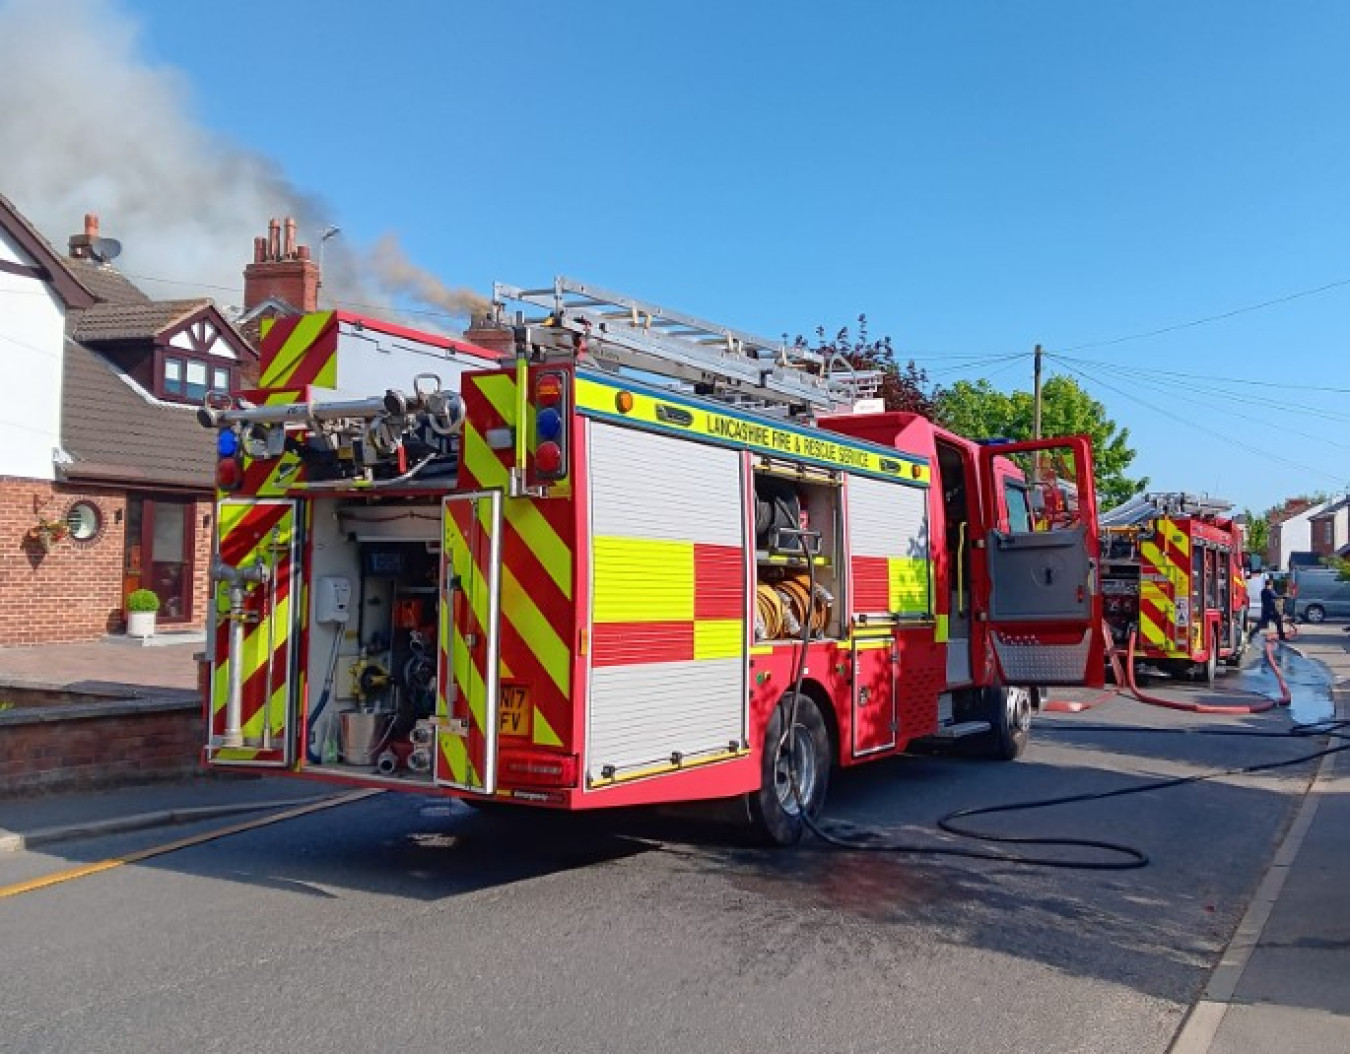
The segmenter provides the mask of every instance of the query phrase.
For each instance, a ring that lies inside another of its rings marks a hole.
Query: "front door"
[[[194,501],[147,495],[131,495],[128,500],[125,557],[124,594],[139,587],[149,589],[158,596],[160,603],[157,621],[163,624],[187,623],[192,619],[193,581],[192,555],[195,547],[193,516]]]
[[[1104,681],[1104,638],[1101,630],[1102,606],[1098,582],[1098,539],[1090,441],[1084,435],[1049,440],[984,446],[980,450],[980,472],[987,527],[982,547],[988,590],[984,612],[1003,683],[1020,685],[1083,684],[1100,687]]]
[[[438,675],[436,780],[437,784],[490,795],[496,790],[500,667],[499,648],[502,491],[488,490],[451,496],[444,500]]]
[[[297,625],[296,609],[292,603],[298,569],[296,504],[287,500],[225,500],[218,504],[218,568],[214,588],[213,654],[207,756],[212,762],[245,765],[284,766],[294,755],[291,731],[294,725],[293,659]]]

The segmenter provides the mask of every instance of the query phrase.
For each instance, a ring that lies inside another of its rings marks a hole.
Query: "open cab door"
[[[1085,435],[985,446],[979,450],[982,499],[988,517],[983,545],[989,588],[984,614],[1004,684],[1103,686],[1105,658],[1101,600],[1098,583],[1098,529],[1090,441]]]

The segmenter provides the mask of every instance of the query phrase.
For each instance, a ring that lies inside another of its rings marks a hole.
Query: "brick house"
[[[0,419],[0,645],[87,640],[124,629],[124,599],[133,588],[150,588],[160,596],[159,624],[165,629],[200,628],[206,623],[213,508],[214,434],[199,426],[194,412],[207,388],[242,387],[256,373],[257,351],[209,299],[153,300],[111,266],[116,244],[99,237],[97,217],[87,216],[83,233],[70,238],[70,256],[61,256],[6,199],[0,196],[0,294],[0,324],[0,383],[11,396]],[[294,244],[292,222],[284,246],[274,220],[271,239],[258,239],[247,290],[272,313],[314,309],[303,283],[317,290],[317,267]],[[54,543],[41,526],[65,524],[67,535]],[[279,286],[269,264],[283,272]]]

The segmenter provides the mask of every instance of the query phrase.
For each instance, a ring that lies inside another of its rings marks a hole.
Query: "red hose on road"
[[[1262,713],[1282,705],[1288,705],[1290,701],[1288,688],[1274,660],[1272,639],[1267,635],[1265,647],[1267,659],[1275,673],[1282,690],[1282,698],[1277,700],[1266,699],[1259,703],[1250,704],[1220,705],[1178,702],[1144,694],[1137,687],[1134,669],[1134,654],[1136,634],[1132,629],[1128,640],[1127,657],[1125,663],[1128,687],[1136,700],[1146,704],[1180,711],[1196,713],[1237,715]]]
[[[1111,663],[1117,688],[1102,691],[1099,698],[1084,702],[1061,700],[1046,701],[1042,706],[1043,711],[1076,713],[1091,709],[1121,694],[1121,686],[1128,687],[1131,696],[1141,703],[1179,711],[1204,714],[1237,715],[1262,713],[1291,703],[1289,688],[1274,658],[1274,636],[1268,633],[1265,638],[1265,656],[1281,688],[1281,696],[1276,700],[1264,699],[1260,703],[1224,705],[1180,702],[1144,694],[1136,684],[1134,653],[1137,633],[1131,629],[1123,671],[1118,651],[1112,645],[1108,630],[1104,627],[1107,637],[1107,654]]]
[[[1095,698],[1084,702],[1069,700],[1050,700],[1042,702],[1041,711],[1076,713],[1085,711],[1101,705],[1120,694],[1121,688],[1125,683],[1125,678],[1120,661],[1119,654],[1114,645],[1109,625],[1103,621],[1102,629],[1105,645],[1105,651],[1112,668],[1115,687],[1101,690]]]

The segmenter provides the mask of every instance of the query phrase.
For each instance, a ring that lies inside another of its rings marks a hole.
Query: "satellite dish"
[[[90,247],[91,257],[100,262],[109,262],[118,256],[122,250],[122,245],[117,239],[102,237],[96,237],[91,240]]]

